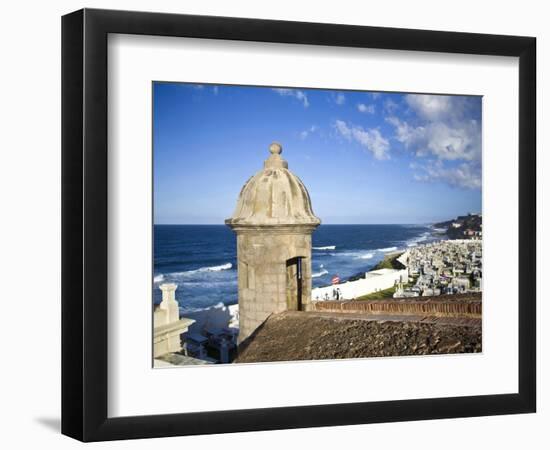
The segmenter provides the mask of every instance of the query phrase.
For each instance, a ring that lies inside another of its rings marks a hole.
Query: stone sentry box
[[[235,213],[224,222],[234,230],[237,236],[238,282],[239,322],[239,343],[251,335],[257,327],[261,325],[270,314],[290,310],[309,310],[311,305],[311,234],[321,221],[314,215],[309,194],[301,180],[288,170],[288,163],[281,157],[282,149],[281,144],[273,143],[269,148],[271,154],[264,164],[264,168],[247,181],[240,192]]]

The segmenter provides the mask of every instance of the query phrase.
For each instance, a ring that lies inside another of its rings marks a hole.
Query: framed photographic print
[[[62,433],[84,441],[153,437],[535,412],[535,182],[536,91],[535,38],[323,24],[85,9],[62,17],[63,188]]]

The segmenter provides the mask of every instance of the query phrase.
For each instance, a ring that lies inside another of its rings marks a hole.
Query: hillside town
[[[406,284],[402,282],[398,283],[396,290],[393,296],[395,298],[425,296],[432,296],[472,292],[478,292],[482,290],[482,240],[449,240],[427,244],[409,249],[398,259],[408,267],[410,283]]]
[[[451,239],[482,239],[482,214],[478,213],[468,213],[467,215],[459,216],[454,219],[447,221],[434,224],[435,229],[445,230],[445,234]]]

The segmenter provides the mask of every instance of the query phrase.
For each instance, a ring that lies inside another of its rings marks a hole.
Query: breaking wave
[[[314,250],[335,250],[336,248],[335,244],[330,246],[314,247],[311,248]]]
[[[345,258],[347,257],[353,259],[370,259],[374,257],[374,250],[368,251],[362,251],[359,250],[355,251],[348,251],[336,253],[331,253],[325,254],[323,255],[327,255],[335,257]]]
[[[154,276],[154,283],[159,283],[163,281],[164,280],[164,276],[163,274],[159,274],[159,275]]]
[[[365,253],[367,254],[363,254],[357,257],[359,259],[370,259],[374,257],[374,254],[372,253]]]
[[[380,252],[389,252],[397,250],[397,247],[393,246],[394,247],[381,248],[377,250]]]
[[[312,273],[312,278],[317,278],[329,273],[326,269],[322,268],[319,272],[316,272]]]
[[[229,270],[233,268],[232,262],[219,265],[204,267],[198,269],[186,271],[179,272],[175,272],[164,274],[159,274],[154,276],[154,283],[160,283],[167,279],[181,279],[182,277],[185,279],[194,278],[193,276],[212,272],[217,273]],[[192,281],[189,280],[185,282],[191,285]]]
[[[427,241],[431,234],[430,232],[426,232],[424,233],[423,233],[419,236],[411,239],[406,243],[407,247],[414,247],[418,245],[418,244],[422,242]]]
[[[206,267],[202,267],[198,269],[188,271],[180,272],[173,273],[172,275],[176,276],[181,275],[193,274],[205,272],[218,272],[231,269],[233,267],[232,263],[225,263],[225,264],[214,266]]]

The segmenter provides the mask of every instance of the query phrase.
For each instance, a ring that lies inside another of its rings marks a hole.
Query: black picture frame
[[[62,17],[62,433],[83,441],[92,441],[342,425],[536,412],[536,402],[536,38],[526,37],[402,29],[250,19],[84,9]],[[494,395],[303,406],[109,418],[107,414],[108,386],[107,291],[108,243],[107,216],[107,36],[112,33],[351,47],[490,55],[514,56],[519,58],[519,292],[519,379],[518,392]]]

